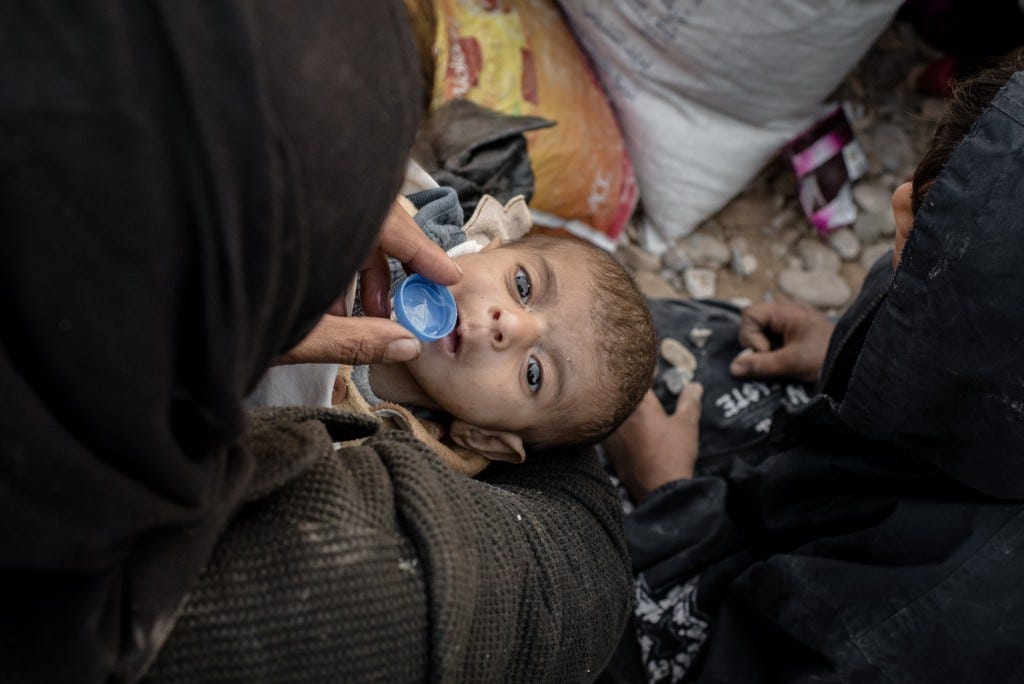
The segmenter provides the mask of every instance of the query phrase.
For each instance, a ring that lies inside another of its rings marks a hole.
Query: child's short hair
[[[578,416],[571,412],[564,415],[564,430],[556,434],[523,437],[527,447],[534,451],[578,448],[599,443],[619,426],[634,410],[650,387],[657,358],[657,343],[654,325],[644,299],[630,274],[606,251],[575,238],[556,237],[540,234],[531,234],[507,245],[549,255],[559,250],[578,250],[585,253],[593,286],[592,309],[586,313],[592,321],[599,321],[595,342],[598,346],[597,355],[601,368],[596,371],[601,394],[592,405],[575,407]],[[608,409],[594,415],[593,410],[601,397],[608,398]]]
[[[998,65],[983,71],[955,85],[944,113],[940,120],[931,144],[916,168],[912,184],[911,207],[915,215],[923,203],[927,193],[948,161],[953,151],[961,142],[984,110],[991,104],[995,97],[1015,73],[1024,69],[1024,50],[1017,50]]]

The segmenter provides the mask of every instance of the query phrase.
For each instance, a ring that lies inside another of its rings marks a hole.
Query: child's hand
[[[632,415],[603,443],[610,463],[635,502],[639,503],[651,492],[666,484],[681,479],[692,478],[699,447],[699,425],[703,387],[700,383],[691,382],[684,389],[678,400],[675,413],[667,415],[656,395],[650,390]]]
[[[824,362],[834,325],[821,313],[809,305],[790,302],[772,302],[751,305],[743,311],[739,332],[739,342],[748,348],[735,358],[730,366],[730,372],[737,378],[788,378],[812,384],[817,380]],[[782,345],[773,349],[769,336],[781,338]]]

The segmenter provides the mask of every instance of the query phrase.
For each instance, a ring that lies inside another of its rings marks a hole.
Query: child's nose
[[[508,309],[498,306],[494,306],[489,309],[490,325],[490,332],[494,349],[502,350],[515,346],[529,347],[535,343],[538,337],[537,321],[533,315],[525,311]]]

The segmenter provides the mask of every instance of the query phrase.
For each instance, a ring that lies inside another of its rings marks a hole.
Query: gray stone
[[[806,231],[802,231],[795,228],[789,228],[782,233],[779,238],[779,243],[788,247],[794,245]]]
[[[669,269],[662,269],[659,273],[660,277],[678,292],[684,290],[682,278],[680,273]]]
[[[697,361],[695,357],[683,343],[673,338],[669,337],[662,340],[659,346],[660,353],[667,363],[675,367],[692,372],[697,369]]]
[[[619,246],[616,250],[615,256],[620,263],[633,272],[646,271],[656,271],[660,269],[661,262],[658,257],[644,250],[639,246],[631,243],[627,243]]]
[[[822,270],[808,271],[787,270],[779,274],[778,283],[780,289],[789,296],[820,308],[839,307],[846,303],[851,295],[850,287],[838,273],[828,272]]]
[[[685,270],[683,279],[685,287],[692,298],[697,299],[711,298],[715,296],[717,280],[717,273],[714,269],[692,267]]]
[[[861,264],[865,270],[870,270],[871,266],[883,255],[887,253],[893,246],[888,242],[878,242],[865,248],[861,256]]]
[[[779,260],[783,260],[787,257],[788,253],[788,249],[786,245],[777,243],[772,243],[769,247],[770,252],[772,256]]]
[[[845,260],[849,261],[855,259],[859,254],[861,250],[861,244],[856,234],[848,228],[842,228],[831,233],[827,238],[829,246]]]
[[[874,242],[883,234],[882,219],[881,215],[864,212],[860,212],[853,227],[854,232],[862,242],[866,244]]]
[[[797,211],[791,208],[787,208],[782,210],[773,217],[769,225],[773,230],[777,231],[792,227],[799,221],[800,215]]]
[[[729,301],[732,305],[740,309],[744,309],[752,304],[752,300],[746,297],[732,297]]]
[[[885,220],[880,222],[879,226],[882,234],[885,237],[891,237],[895,235],[896,229],[895,220],[891,212],[885,216]]]
[[[744,254],[734,251],[731,266],[732,270],[743,278],[747,278],[757,271],[758,264],[756,257],[751,254]]]
[[[713,332],[711,329],[701,326],[693,327],[689,334],[689,338],[698,349],[704,349]]]
[[[693,265],[689,257],[685,251],[676,246],[669,246],[661,257],[661,264],[667,269],[677,272],[681,272]]]
[[[689,371],[676,367],[672,367],[665,370],[661,375],[661,379],[667,389],[671,394],[676,395],[680,394],[683,389],[693,378],[693,373]]]
[[[735,199],[716,215],[716,219],[724,225],[736,229],[755,229],[769,224],[777,211],[771,195],[753,194],[746,194]]]
[[[735,237],[729,241],[730,255],[730,266],[732,270],[742,277],[746,278],[753,274],[757,268],[757,259],[753,255],[749,253],[750,248],[747,239],[742,237]]]
[[[839,255],[825,245],[817,238],[808,237],[800,240],[797,244],[797,251],[804,264],[805,269],[809,271],[822,271],[830,273],[838,273],[841,263]]]
[[[718,239],[707,235],[699,234],[693,234],[684,239],[679,245],[686,253],[693,265],[700,267],[718,268],[729,262],[731,256],[729,249],[725,243]]]
[[[891,202],[892,192],[879,185],[862,181],[854,186],[853,191],[854,198],[858,206],[865,212],[870,214],[881,215],[891,212]]]
[[[681,293],[674,288],[659,275],[648,271],[640,271],[635,276],[635,280],[640,291],[646,296],[650,298],[681,298]]]
[[[910,139],[900,127],[893,124],[880,124],[869,131],[862,142],[873,165],[883,172],[900,173],[908,173],[913,170],[916,161],[916,157]]]
[[[749,242],[745,237],[737,236],[730,239],[728,243],[730,250],[737,250],[743,252],[750,251]]]

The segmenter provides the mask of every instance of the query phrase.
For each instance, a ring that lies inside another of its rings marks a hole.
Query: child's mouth
[[[451,333],[442,339],[442,344],[445,351],[454,357],[457,354],[461,346],[460,319],[457,317],[455,326]]]

